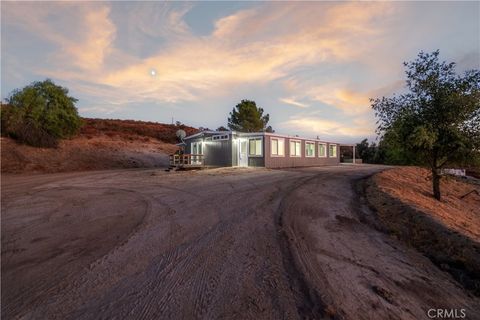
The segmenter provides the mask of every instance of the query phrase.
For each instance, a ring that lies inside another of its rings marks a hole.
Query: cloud
[[[234,14],[224,17],[215,22],[215,29],[213,33],[213,38],[227,39],[231,37],[236,37],[237,39],[241,33],[242,37],[247,35],[251,29],[251,28],[246,22],[252,18],[256,18],[258,12],[254,9],[247,10],[243,10]]]
[[[166,3],[146,2],[148,3],[140,3],[134,15],[131,15],[131,27],[135,26],[145,34],[154,37],[172,38],[173,37],[189,36],[191,32],[189,27],[183,17],[189,12],[193,5],[188,3],[183,5],[179,8],[172,8]]]
[[[318,102],[340,111],[347,116],[358,115],[363,115],[371,113],[371,106],[370,99],[383,96],[389,96],[395,93],[402,92],[405,88],[405,80],[399,80],[393,81],[381,87],[364,89],[354,89],[356,85],[347,81],[343,82],[335,82],[315,84],[299,79],[294,79],[288,78],[283,84],[286,90],[290,92],[303,92],[303,95],[296,96],[296,99],[292,99],[293,103],[297,100],[307,100],[312,102],[307,106],[314,106]],[[279,100],[288,104],[291,101]]]
[[[405,92],[406,84],[405,80],[397,80],[389,83],[381,87],[377,88],[374,89],[369,92],[369,97],[371,98],[375,98],[385,96],[387,97],[392,95],[395,93],[402,93],[404,90]]]
[[[355,19],[346,30],[341,17],[345,12],[334,6],[325,6],[325,13],[314,6],[314,15],[310,4],[285,4],[284,6],[266,5],[257,8],[240,11],[216,21],[214,31],[210,36],[198,37],[186,37],[176,43],[169,43],[160,52],[142,60],[111,71],[96,80],[99,82],[121,92],[120,96],[128,95],[131,100],[155,100],[168,102],[197,101],[213,95],[223,94],[240,85],[254,84],[261,86],[286,77],[299,68],[346,59],[357,54],[358,50],[349,43],[352,37],[366,32],[371,33],[370,19],[384,13],[383,9],[379,11],[372,10],[373,6],[339,6],[345,10],[356,10]],[[337,92],[337,98],[347,110],[347,104],[361,97],[354,97],[354,92]],[[284,97],[283,101],[300,107],[305,105]],[[157,75],[153,78],[148,74],[151,68],[157,70]],[[296,28],[283,29],[280,25],[298,26]],[[181,27],[183,33],[189,32],[187,27]],[[299,19],[303,14],[304,18],[300,26]],[[319,14],[326,21],[318,21]],[[354,35],[345,32],[353,30]],[[176,17],[182,17],[184,13],[180,13]],[[378,4],[379,9],[386,6]],[[280,28],[282,32],[273,32]],[[334,31],[339,30],[341,36]],[[328,31],[331,26],[333,31]]]
[[[7,3],[4,8],[8,13],[5,18],[6,25],[12,25],[30,32],[54,45],[57,49],[49,59],[51,69],[83,71],[87,76],[94,70],[100,70],[105,59],[112,50],[111,46],[115,36],[116,30],[115,25],[109,20],[110,7],[99,3],[79,3],[66,2],[62,3]]]
[[[70,58],[75,65],[84,70],[99,70],[103,65],[104,60],[112,51],[111,45],[115,37],[116,29],[112,22],[108,19],[110,9],[107,5],[85,13],[83,17],[83,24],[85,28],[84,38],[79,41],[68,39],[62,39],[59,44],[63,49],[62,58],[66,59]]]
[[[171,3],[150,1],[143,1],[141,2],[131,2],[119,4],[115,3],[116,10],[112,16],[112,21],[116,24],[121,36],[116,39],[116,46],[127,53],[142,59],[149,56],[154,52],[161,50],[162,46],[170,42],[188,40],[192,36],[191,31],[184,18],[193,6],[193,4],[187,3],[178,3],[174,8]],[[124,8],[129,10],[121,10]]]
[[[295,100],[294,98],[282,98],[278,100],[284,103],[288,104],[301,108],[307,108],[310,106],[307,104],[296,101]]]
[[[83,113],[94,113],[92,114],[98,113],[106,115],[116,114],[115,113],[122,109],[121,107],[114,105],[109,104],[105,105],[91,105],[87,107],[82,108]]]
[[[361,53],[356,38],[380,32],[372,26],[372,19],[382,17],[385,13],[386,4],[365,5],[351,4],[336,5],[328,3],[316,4],[304,3],[264,4],[223,17],[215,22],[215,28],[210,36],[194,37],[184,19],[192,4],[174,8],[168,3],[152,3],[132,4],[126,18],[112,20],[111,7],[106,3],[63,3],[41,7],[8,5],[8,12],[15,12],[16,23],[42,36],[60,48],[52,55],[53,65],[37,67],[37,71],[75,86],[81,93],[94,94],[113,103],[154,101],[172,103],[187,101],[196,101],[228,93],[234,88],[251,84],[262,86],[284,78],[302,68],[352,59]],[[146,42],[144,37],[161,38],[166,41],[161,48],[144,57],[136,56],[115,46],[125,35],[117,31],[123,21],[128,21],[127,36],[129,40],[142,39],[141,43],[132,42],[135,47],[133,53],[139,52],[141,44]],[[313,98],[339,103],[340,108],[358,110],[358,106],[350,107],[361,99],[352,91],[337,91],[334,99],[325,95],[317,88]],[[70,16],[71,26],[61,31],[49,18],[53,14],[61,17]],[[299,107],[308,106],[291,98],[284,98],[280,101]],[[151,68],[158,72],[155,77],[150,76]],[[344,18],[348,11],[349,21]]]
[[[373,134],[373,119],[369,99],[397,92],[403,89],[401,60],[411,58],[424,44],[451,43],[442,32],[447,29],[441,21],[444,15],[438,6],[422,5],[424,12],[438,16],[438,23],[416,19],[418,5],[383,2],[285,2],[279,3],[265,2],[246,5],[247,9],[234,11],[222,15],[223,9],[214,8],[214,14],[200,15],[205,10],[191,10],[202,3],[140,2],[46,2],[36,3],[2,2],[2,42],[2,65],[5,75],[17,84],[35,77],[49,77],[70,88],[72,94],[92,104],[81,109],[93,113],[109,114],[108,107],[122,115],[136,115],[137,107],[152,110],[149,106],[158,106],[157,116],[163,107],[177,107],[189,115],[194,107],[203,110],[219,110],[234,97],[260,99],[261,105],[280,103],[291,105],[296,108],[278,108],[273,126],[295,132],[308,129],[308,133],[345,136]],[[462,66],[472,65],[479,52],[467,40],[478,34],[456,24],[448,29],[462,34],[451,48],[466,55],[459,61]],[[200,21],[202,25],[214,26],[210,34],[194,32],[190,26],[194,19],[204,19],[215,15],[217,20]],[[433,34],[412,32],[423,24],[440,31]],[[211,121],[212,115],[195,115],[194,122]],[[31,60],[28,55],[16,56],[16,50],[32,51]],[[29,39],[16,39],[17,34],[24,36]],[[404,41],[407,36],[412,36],[411,41]],[[156,69],[155,77],[149,72]]]
[[[307,92],[307,96],[312,100],[321,102],[341,110],[346,114],[362,114],[370,111],[369,95],[351,90],[339,85],[337,86],[323,86],[312,88]]]
[[[372,127],[371,122],[365,119],[359,119],[355,120],[351,123],[345,122],[341,122],[321,117],[318,115],[303,115],[299,116],[295,116],[279,125],[279,127],[292,132],[302,132],[311,136],[330,137],[349,137],[368,136],[372,136],[374,131]]]

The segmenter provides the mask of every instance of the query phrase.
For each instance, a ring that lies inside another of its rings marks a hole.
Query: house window
[[[321,157],[326,157],[326,144],[324,143],[319,143],[318,146],[318,156]]]
[[[192,148],[191,153],[196,155],[201,154],[199,155],[203,154],[202,146],[203,148],[202,142],[193,142],[192,144]]]
[[[200,140],[199,142],[193,142],[191,145],[191,164],[201,164],[202,162],[203,148],[203,144]]]
[[[305,145],[305,156],[308,157],[315,157],[315,143],[313,142],[306,142]]]
[[[329,157],[337,157],[337,145],[335,144],[330,144],[329,147]]]
[[[271,138],[271,155],[274,156],[284,156],[284,139],[276,138]]]
[[[255,138],[253,139],[249,139],[249,156],[262,156],[262,138]]]
[[[301,141],[295,140],[290,140],[290,156],[295,157],[301,157]]]
[[[227,134],[223,135],[216,135],[212,136],[212,140],[214,141],[221,140],[227,140],[229,139],[229,135]]]

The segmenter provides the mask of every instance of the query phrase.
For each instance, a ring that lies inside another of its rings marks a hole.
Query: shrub
[[[54,84],[51,80],[48,79],[42,82],[35,82],[26,87],[21,90],[17,89],[13,91],[8,99],[8,106],[2,106],[1,119],[1,124],[2,134],[9,136],[23,143],[38,147],[56,147],[59,139],[70,137],[77,133],[81,125],[81,119],[78,114],[75,103],[78,99],[68,96],[68,89]]]

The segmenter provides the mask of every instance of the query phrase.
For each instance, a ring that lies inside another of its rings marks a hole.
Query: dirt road
[[[28,176],[2,176],[2,319],[172,319],[428,319],[427,312],[430,308],[466,309],[467,319],[475,319],[480,312],[479,299],[468,296],[446,273],[440,271],[420,254],[362,222],[370,213],[354,191],[353,182],[384,168],[370,166],[342,166],[288,170],[244,169],[224,169],[195,172],[166,173],[160,170],[127,170]]]

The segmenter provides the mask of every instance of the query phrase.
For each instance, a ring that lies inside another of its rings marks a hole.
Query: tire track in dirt
[[[33,266],[43,265],[47,268],[42,273],[30,279],[27,283],[17,282],[16,286],[29,286],[15,292],[11,292],[13,283],[7,284],[3,280],[2,311],[2,316],[6,316],[28,312],[29,305],[36,304],[43,304],[47,299],[73,287],[79,273],[85,266],[85,260],[94,263],[90,257],[91,252],[85,248],[71,252],[68,245],[80,241],[80,238],[74,238],[70,237],[70,242],[60,243],[51,255],[20,261],[20,266],[13,266],[9,259],[2,259],[2,273],[8,279],[9,271],[18,273],[17,269],[22,270],[28,267],[28,263]],[[55,199],[63,193],[73,193],[92,192],[96,194],[108,194],[113,195],[122,194],[134,194],[133,198],[144,204],[144,212],[138,218],[139,220],[132,225],[128,234],[123,234],[118,237],[119,241],[110,248],[102,249],[93,255],[93,259],[101,259],[127,242],[130,237],[139,229],[150,208],[148,201],[140,194],[134,191],[117,188],[73,187],[40,189],[30,193],[31,198],[44,194]],[[34,234],[43,233],[44,225],[49,223],[50,217],[62,211],[69,212],[72,202],[64,201],[38,223],[24,225],[22,229],[15,231],[15,235],[21,240],[26,237],[31,238]],[[53,268],[58,268],[55,273],[47,274],[52,271],[50,266],[54,259],[68,260]],[[83,210],[73,218],[77,221],[81,222],[89,218]],[[3,235],[8,235],[12,233],[4,226]],[[38,238],[39,239],[49,241],[50,236]],[[4,208],[2,216],[9,210]],[[80,257],[79,262],[75,257]]]
[[[183,273],[180,273],[174,269],[182,269],[185,267],[181,261],[185,261],[185,257],[192,254],[190,248],[176,248],[165,253],[162,260],[158,260],[154,262],[140,275],[132,279],[128,278],[122,281],[111,290],[114,294],[107,299],[114,302],[108,304],[103,304],[103,301],[98,302],[98,306],[90,306],[91,311],[79,311],[72,318],[90,318],[98,314],[98,310],[103,314],[110,314],[114,313],[118,315],[124,307],[124,298],[127,292],[131,292],[128,298],[141,303],[135,303],[129,313],[135,314],[140,320],[149,314],[149,309],[152,305],[152,302],[155,298],[155,304],[162,308],[166,302],[171,302],[170,297],[166,296],[161,297],[155,296],[155,292],[158,288],[159,283],[152,281],[160,278],[164,278],[175,273],[179,274],[176,278],[176,282],[172,282],[168,285],[164,283],[161,288],[169,291],[172,287],[176,287],[182,279]],[[172,263],[172,261],[179,261],[179,263]]]
[[[153,268],[147,282],[135,280],[142,287],[146,289],[142,291],[148,292],[150,298],[137,299],[145,306],[141,311],[131,310],[135,314],[139,314],[139,318],[148,318],[149,314],[151,310],[148,308],[153,300],[163,314],[167,312],[168,306],[172,301],[168,293],[177,290],[180,286],[181,282],[188,278],[195,271],[200,274],[200,279],[192,283],[195,293],[193,296],[193,313],[197,316],[202,315],[212,298],[210,292],[214,292],[219,282],[219,277],[222,273],[226,262],[220,263],[212,257],[225,256],[228,251],[231,251],[232,241],[231,231],[241,220],[245,219],[248,212],[237,214],[233,220],[221,221],[211,230],[207,233],[200,236],[187,243],[176,248],[171,252],[167,252],[164,256],[161,263],[157,263]],[[172,278],[170,285],[165,285],[164,278]],[[130,289],[131,285],[129,280],[125,287]],[[160,290],[166,293],[162,295],[156,292]],[[115,290],[120,292],[124,291],[123,289]],[[215,270],[212,276],[211,270]],[[118,306],[112,306],[113,310]],[[158,286],[163,283],[161,288]]]
[[[479,310],[478,300],[469,297],[450,279],[419,253],[384,235],[363,222],[368,214],[357,200],[352,184],[357,180],[383,168],[363,166],[356,169],[329,172],[325,172],[296,189],[285,199],[284,224],[286,228],[293,255],[299,269],[305,278],[308,287],[321,297],[326,307],[324,316],[341,319],[427,319],[427,308],[465,308],[471,320],[477,318],[475,309]],[[313,205],[309,199],[322,201],[321,205]],[[318,188],[319,184],[327,187]]]
[[[80,194],[89,191],[97,195],[102,188],[117,188],[123,196],[137,194],[150,206],[134,232],[78,272],[69,272],[67,278],[56,283],[56,290],[42,287],[44,297],[20,312],[21,301],[9,312],[17,317],[49,319],[186,319],[299,319],[352,318],[343,308],[347,300],[358,300],[358,310],[370,309],[361,318],[374,318],[386,310],[397,310],[388,301],[398,305],[410,303],[409,297],[398,300],[388,277],[389,273],[375,265],[376,260],[390,259],[389,268],[399,272],[418,269],[417,263],[401,256],[402,249],[384,245],[382,239],[362,224],[350,199],[350,190],[342,190],[351,180],[378,169],[350,167],[310,168],[290,170],[251,170],[226,172],[219,170],[192,173],[166,174],[155,171],[118,172],[97,182],[94,174],[79,177],[72,181],[54,179],[31,190],[60,190],[78,186]],[[407,290],[418,277],[414,272],[396,280]],[[384,248],[372,257],[359,255],[362,245]],[[105,194],[93,196],[97,203],[109,197]],[[347,193],[342,202],[336,203],[341,191]],[[97,214],[109,216],[108,209],[102,208]],[[353,286],[347,287],[343,278],[351,280]],[[96,246],[92,241],[92,248],[85,248],[85,255]],[[12,187],[9,198],[16,193]],[[126,205],[123,201],[112,206]],[[66,211],[68,205],[57,210]]]
[[[276,224],[278,232],[281,251],[282,252],[284,268],[288,274],[292,289],[296,291],[296,303],[299,316],[303,319],[325,319],[327,316],[325,303],[317,291],[310,285],[305,276],[305,267],[306,261],[303,261],[301,252],[305,253],[304,248],[296,246],[295,234],[286,221],[287,209],[287,205],[293,192],[305,184],[315,180],[321,174],[317,174],[313,176],[301,179],[288,189],[284,190],[278,207],[276,218]]]
[[[99,302],[97,306],[90,306],[91,313],[82,310],[72,315],[71,318],[87,318],[94,315],[101,308],[101,314],[112,314],[121,315],[135,314],[145,318],[154,318],[156,314],[161,313],[164,317],[170,315],[178,319],[179,315],[171,312],[180,304],[171,293],[178,291],[185,286],[193,286],[194,293],[191,297],[193,308],[185,312],[186,316],[198,318],[205,314],[207,318],[212,304],[221,305],[218,294],[218,285],[225,282],[225,270],[231,273],[232,266],[228,259],[219,262],[218,257],[233,255],[242,238],[236,241],[231,236],[242,222],[246,220],[244,229],[248,232],[248,226],[253,222],[247,221],[248,216],[254,216],[256,212],[240,211],[223,218],[211,231],[189,242],[187,247],[183,245],[164,255],[162,260],[157,260],[156,266],[150,266],[147,272],[148,276],[131,279],[125,279],[124,283],[111,291],[123,293],[116,296],[108,296],[109,301],[122,301],[111,305],[99,306],[104,302]],[[133,300],[141,302],[132,309],[121,307],[126,304],[123,299],[129,291],[137,293],[128,296]],[[249,198],[258,193],[261,188],[248,190],[247,194],[238,194],[238,201]],[[265,199],[268,208],[277,190],[272,190],[269,195],[258,195],[257,198]],[[253,266],[249,263],[239,269],[247,269]],[[252,300],[253,307],[258,303]],[[198,275],[198,279],[190,274]]]

